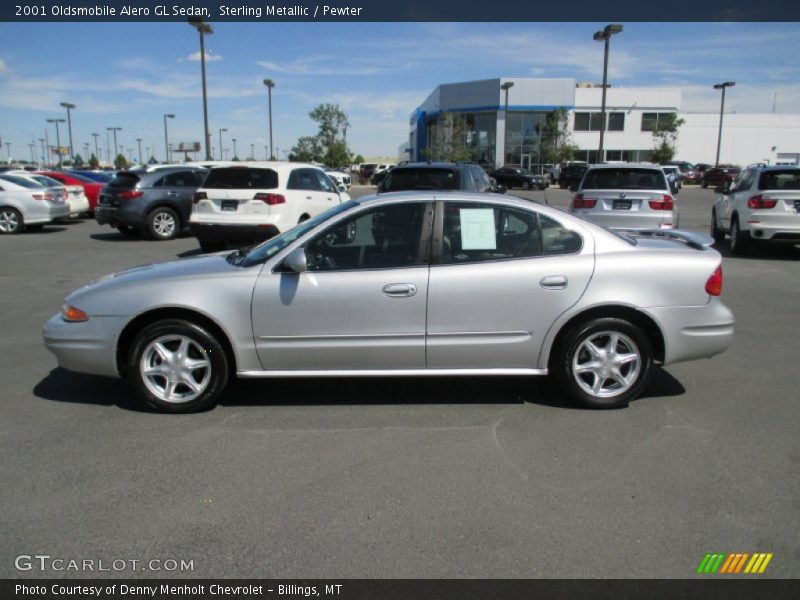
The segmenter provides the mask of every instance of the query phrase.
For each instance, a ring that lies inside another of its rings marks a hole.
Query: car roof
[[[612,169],[629,168],[657,170],[661,168],[661,165],[657,165],[652,163],[634,163],[600,164],[589,165],[591,170],[600,169]]]
[[[298,168],[311,168],[325,171],[322,167],[309,163],[282,161],[249,161],[245,162],[231,162],[223,164],[213,165],[210,170],[215,170],[225,168],[267,168],[275,170],[282,170]]]

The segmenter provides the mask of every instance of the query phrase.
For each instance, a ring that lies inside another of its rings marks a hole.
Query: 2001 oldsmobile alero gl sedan
[[[585,406],[600,408],[622,407],[645,389],[652,366],[709,357],[724,351],[732,342],[734,317],[719,298],[722,285],[721,259],[707,235],[682,232],[640,232],[619,235],[553,208],[494,194],[456,192],[395,192],[343,203],[254,248],[132,268],[105,277],[69,295],[63,309],[43,326],[44,342],[63,368],[90,374],[127,378],[139,399],[164,412],[190,412],[214,405],[231,377],[402,376],[445,375],[554,375],[565,393]]]

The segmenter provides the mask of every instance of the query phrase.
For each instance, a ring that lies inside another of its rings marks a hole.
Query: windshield
[[[663,171],[653,169],[619,168],[591,169],[586,175],[581,186],[583,190],[592,189],[596,190],[603,189],[653,189],[662,190],[667,189]]]
[[[425,168],[411,168],[401,169],[393,169],[384,182],[381,191],[386,192],[414,190],[455,190],[459,189],[458,173],[451,169]]]
[[[62,183],[56,180],[46,176],[40,175],[30,175],[29,178],[33,179],[43,185],[53,187],[62,187],[63,185]]]
[[[306,233],[328,219],[359,204],[352,200],[333,207],[298,225],[282,234],[254,247],[245,254],[241,260],[241,264],[246,267],[262,263]]]
[[[767,171],[762,173],[759,180],[759,190],[800,190],[800,169],[788,169],[784,170]]]

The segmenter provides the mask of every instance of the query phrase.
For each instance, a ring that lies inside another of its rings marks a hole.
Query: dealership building
[[[581,82],[568,78],[498,78],[438,85],[411,116],[409,139],[400,149],[400,160],[424,160],[433,129],[445,125],[442,115],[456,113],[464,117],[466,143],[473,153],[472,159],[484,165],[521,165],[529,168],[540,163],[539,144],[547,117],[559,109],[566,110],[569,141],[581,150],[576,159],[590,162],[609,161],[648,161],[654,145],[652,127],[667,114],[676,114],[684,121],[678,133],[676,159],[713,164],[716,159],[719,113],[695,113],[681,111],[681,88],[633,88],[607,87],[606,102],[607,115],[603,157],[597,156],[601,123],[602,85]],[[800,114],[739,114],[725,111],[719,162],[742,165],[760,162],[771,164],[800,164]]]

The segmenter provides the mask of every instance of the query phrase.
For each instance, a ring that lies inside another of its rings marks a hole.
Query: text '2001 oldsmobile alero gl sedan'
[[[652,366],[709,357],[726,350],[733,338],[733,316],[719,298],[722,285],[721,259],[705,235],[678,232],[619,235],[555,209],[500,195],[456,192],[400,192],[345,202],[252,249],[197,257],[129,269],[105,277],[69,295],[62,312],[44,324],[44,342],[63,368],[90,374],[127,378],[141,400],[160,411],[189,412],[214,405],[231,376],[248,377],[479,375],[553,375],[565,393],[587,407],[621,407],[644,391]]]

